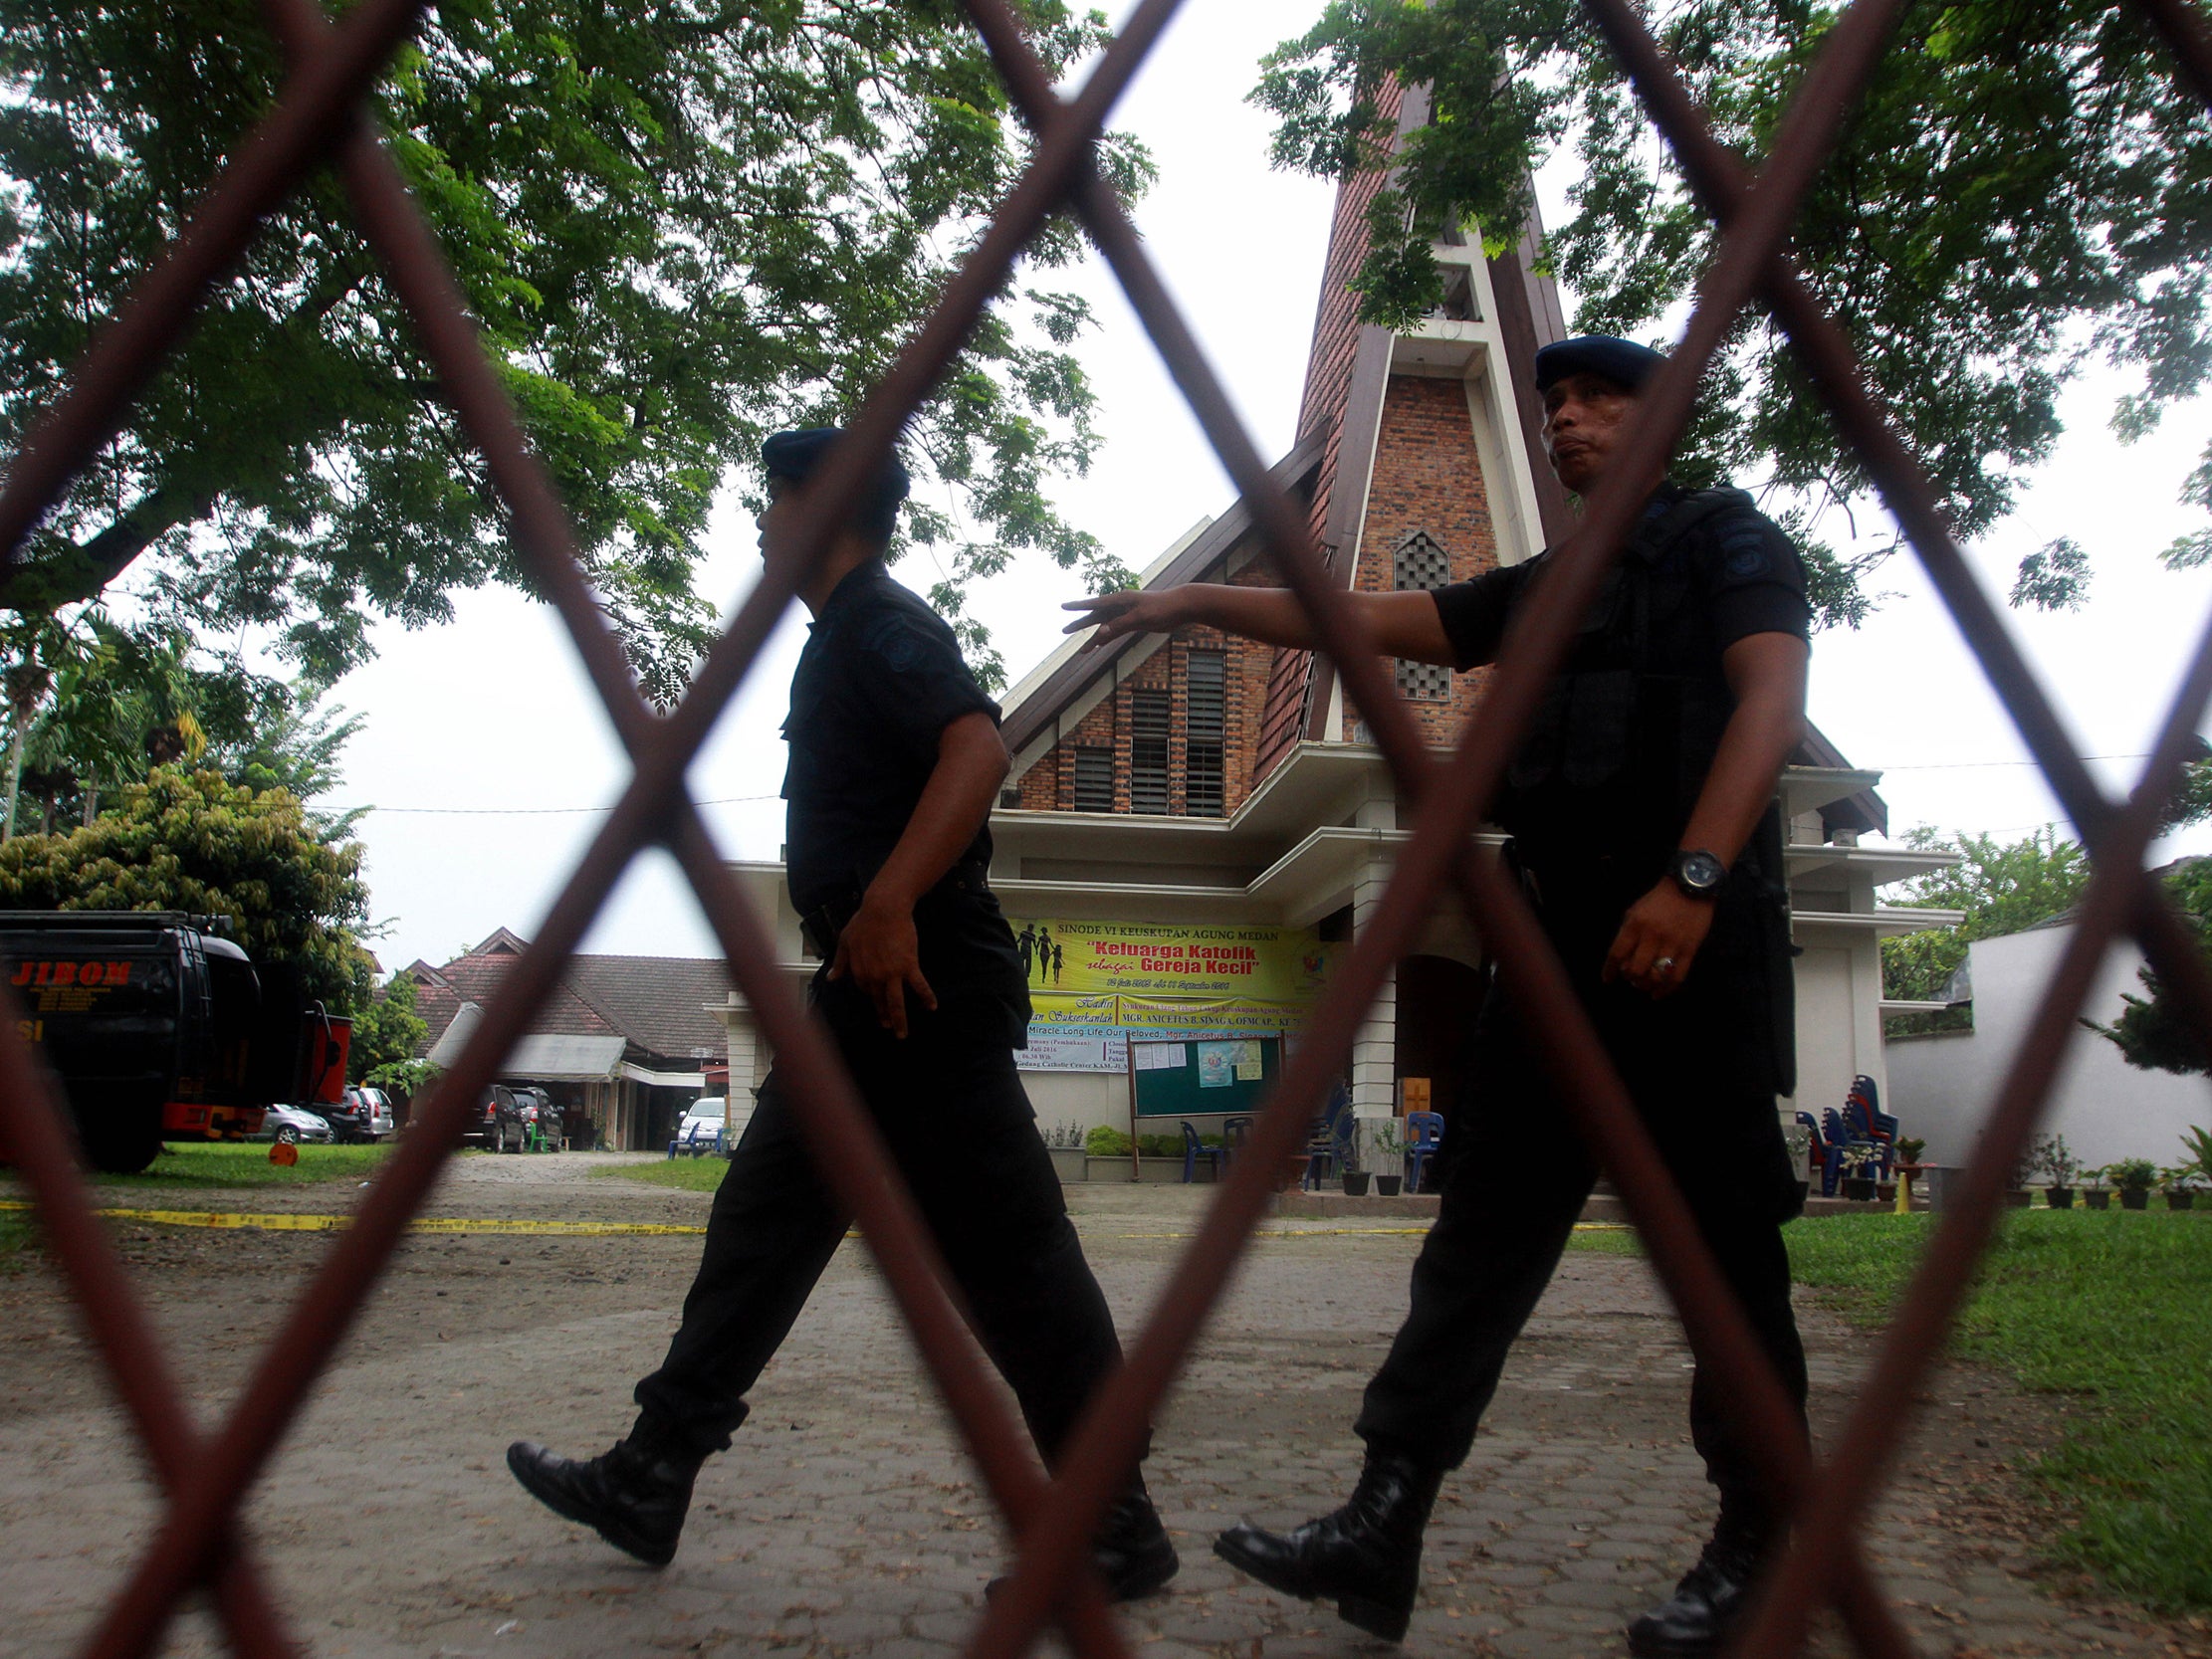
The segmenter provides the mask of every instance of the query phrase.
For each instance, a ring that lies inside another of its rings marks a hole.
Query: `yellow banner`
[[[1120,1022],[1119,998],[1111,993],[1060,993],[1031,989],[1032,1024],[1119,1026]]]
[[[1268,1003],[1249,999],[1198,1000],[1171,1000],[1124,997],[1120,999],[1120,1024],[1133,1031],[1170,1033],[1200,1031],[1254,1030],[1286,1030],[1300,1024],[1310,1009],[1304,1004]]]
[[[1335,947],[1320,943],[1313,930],[1263,926],[1211,926],[1012,918],[1012,922],[1031,991],[1246,998],[1269,1002],[1310,1001],[1319,994]]]

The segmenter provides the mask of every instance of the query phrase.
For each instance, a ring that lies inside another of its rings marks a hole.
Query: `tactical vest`
[[[1583,622],[1504,779],[1493,816],[1515,837],[1517,854],[1555,900],[1588,883],[1623,905],[1662,877],[1710,771],[1734,706],[1684,543],[1696,526],[1724,512],[1753,509],[1749,495],[1731,488],[1692,493],[1645,522],[1612,570]],[[1770,804],[1722,889],[1714,925],[1694,972],[1724,981],[1742,1018],[1727,1039],[1742,1075],[1761,1092],[1793,1093],[1796,1067],[1790,932],[1779,807]]]
[[[1665,857],[1686,822],[1734,708],[1681,545],[1692,528],[1723,510],[1752,507],[1749,496],[1735,489],[1713,489],[1692,494],[1645,521],[1605,579],[1506,773],[1496,816],[1538,858],[1549,845],[1580,846],[1600,838],[1636,855]]]

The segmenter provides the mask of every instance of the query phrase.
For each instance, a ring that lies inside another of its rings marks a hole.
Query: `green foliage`
[[[347,1065],[353,1082],[385,1087],[394,1082],[411,1094],[422,1085],[419,1074],[428,1072],[428,1064],[415,1058],[428,1038],[428,1025],[417,1012],[416,986],[411,978],[400,972],[374,994],[354,1013]]]
[[[2093,0],[1959,6],[1952,0],[1909,0],[1889,50],[1794,225],[1790,247],[1815,298],[1847,333],[1881,404],[1927,470],[1960,538],[1975,538],[2010,511],[2024,478],[2060,437],[2059,394],[2085,361],[2100,354],[2133,379],[2114,422],[2131,437],[2204,385],[2212,360],[2212,127],[2136,14]],[[1331,0],[1317,26],[1270,58],[1254,99],[1277,117],[1276,163],[1332,177],[1384,164],[1389,134],[1375,98],[1388,79],[1436,88],[1434,124],[1415,136],[1373,222],[1378,241],[1356,281],[1367,320],[1399,327],[1434,309],[1441,293],[1430,244],[1439,226],[1470,217],[1496,242],[1524,222],[1527,174],[1553,146],[1572,141],[1582,162],[1570,219],[1550,236],[1548,260],[1583,299],[1577,328],[1662,339],[1712,259],[1716,235],[1595,30],[1565,0]],[[1679,458],[1684,479],[1731,476],[1833,508],[1868,499],[1871,481],[1836,431],[1778,328],[1754,311],[1735,326],[1706,380],[1704,405]],[[1755,165],[1767,159],[1785,111],[1841,10],[1792,0],[1692,0],[1658,10],[1652,27],[1723,142]],[[2048,607],[2078,604],[2089,571],[2077,548],[2060,541],[2028,556],[2015,600]],[[1893,543],[1846,558],[1814,549],[1828,579],[1824,618],[1849,623],[1865,606],[1863,579]],[[2169,548],[2169,564],[2212,559],[2212,530]],[[2212,450],[2184,495],[2212,509]]]
[[[2018,842],[2001,842],[1992,836],[1962,833],[1948,837],[1924,824],[1908,830],[1903,840],[1915,850],[1950,852],[1960,859],[1955,866],[1898,884],[1899,905],[1963,911],[1966,919],[1955,929],[1925,931],[1881,941],[1884,995],[1901,1000],[1930,1001],[1942,999],[1972,940],[2017,933],[2061,914],[2077,903],[2092,874],[2083,848],[2047,827]],[[1963,1008],[1936,1013],[1892,1017],[1887,1028],[1891,1035],[1971,1027],[1971,1018]]]
[[[2195,1179],[2212,1183],[2212,1130],[2193,1127],[2182,1138],[2184,1149],[2189,1155],[2180,1166],[2186,1172],[2193,1171]]]
[[[2028,1154],[2027,1162],[2030,1172],[2042,1174],[2050,1186],[2065,1188],[2071,1187],[2076,1179],[2085,1174],[2093,1174],[2074,1153],[2063,1136],[2039,1136]]]
[[[2147,1192],[2158,1179],[2158,1167],[2151,1159],[2135,1157],[2118,1160],[2104,1166],[2100,1173],[2112,1187],[2125,1191]]]
[[[362,726],[365,718],[319,707],[319,689],[303,681],[290,685],[247,670],[235,657],[213,656],[197,648],[188,630],[164,624],[125,629],[95,605],[65,624],[50,618],[0,631],[0,655],[11,651],[22,672],[15,677],[22,694],[1,713],[10,749],[20,740],[21,788],[15,827],[50,832],[56,822],[90,822],[118,785],[143,779],[152,766],[180,761],[220,772],[231,781],[262,791],[281,786],[305,802],[338,785],[338,753]],[[342,840],[357,815],[310,814],[327,840]]]
[[[2109,1025],[2087,1024],[2116,1045],[2130,1065],[2142,1069],[2184,1074],[2212,1072],[2212,1054],[2208,1054],[2199,1034],[2167,993],[2159,976],[2147,966],[2137,970],[2144,996],[2122,992],[2122,1013]],[[2166,877],[2167,890],[2202,946],[2212,951],[2212,859],[2192,859],[2177,865]]]
[[[1129,1157],[1132,1152],[1132,1139],[1127,1133],[1108,1126],[1094,1126],[1083,1141],[1087,1155],[1105,1157]],[[1181,1159],[1186,1149],[1181,1133],[1171,1134],[1147,1133],[1135,1138],[1134,1148],[1141,1157]],[[1202,1144],[1219,1146],[1219,1137],[1202,1137]]]
[[[777,0],[772,5],[605,6],[569,0],[453,0],[430,15],[371,102],[399,166],[439,239],[533,444],[567,501],[595,589],[649,694],[664,703],[680,691],[718,607],[690,585],[712,505],[773,429],[848,414],[930,307],[1031,150],[975,32],[954,0]],[[453,592],[495,581],[531,588],[487,477],[330,170],[273,212],[249,255],[210,292],[194,330],[0,583],[0,606],[38,618],[95,598],[124,570],[159,620],[264,629],[324,684],[366,655],[369,620],[443,621]],[[94,9],[66,0],[0,0],[0,446],[9,451],[275,95],[282,56],[252,0],[131,0]],[[1093,393],[1069,346],[1092,320],[1081,299],[1015,282],[909,428],[907,457],[934,487],[907,517],[910,539],[935,546],[955,588],[1030,546],[1110,587],[1126,573],[1049,506],[1045,477],[1089,464]],[[1104,19],[1053,0],[1016,0],[1013,9],[1054,75],[1103,42]],[[1140,146],[1110,137],[1098,152],[1109,185],[1132,194],[1151,177]],[[1028,272],[1066,266],[1082,244],[1065,218],[1031,247]]]
[[[113,811],[67,835],[20,836],[0,847],[0,909],[177,911],[226,917],[230,935],[257,961],[289,961],[301,969],[308,994],[342,1014],[362,1004],[373,968],[358,939],[367,904],[358,843],[332,846],[322,838],[296,798],[282,789],[260,792],[226,782],[218,773],[162,767],[123,789]]]
[[[2008,1211],[1953,1345],[1966,1358],[2001,1368],[2027,1388],[2055,1396],[2067,1419],[2032,1472],[2060,1514],[2054,1553],[2093,1570],[2117,1592],[2165,1609],[2212,1608],[2212,1396],[2203,1385],[2212,1368],[2212,1218],[2194,1212]],[[1830,1216],[1793,1225],[1785,1232],[1797,1281],[1826,1291],[1850,1316],[1872,1327],[1885,1322],[1915,1269],[1938,1216]]]

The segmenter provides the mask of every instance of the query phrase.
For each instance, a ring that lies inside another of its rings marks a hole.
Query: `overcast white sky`
[[[551,612],[509,592],[459,595],[455,623],[427,631],[377,628],[378,660],[344,681],[334,699],[368,718],[346,755],[341,803],[376,807],[360,824],[383,964],[443,960],[503,925],[529,937],[625,775],[619,750]],[[1270,457],[1291,442],[1327,232],[1330,188],[1266,168],[1264,119],[1241,102],[1261,54],[1319,10],[1313,0],[1257,8],[1242,0],[1193,0],[1115,118],[1149,142],[1163,175],[1137,215],[1158,263]],[[2050,675],[2080,742],[2093,755],[2128,756],[2144,750],[2191,638],[2212,603],[2212,572],[2168,573],[2154,553],[2196,522],[2174,498],[2205,430],[2202,407],[2174,411],[2158,436],[2127,448],[2104,428],[2114,385],[2090,380],[2069,401],[2066,445],[2017,513],[1975,555],[2000,594],[2023,552],[2063,533],[2082,542],[2097,569],[2089,604],[2080,614],[2015,618],[2029,657]],[[2058,813],[1948,619],[1907,554],[1875,582],[1888,597],[1860,633],[1821,635],[1814,650],[1813,718],[1857,764],[1880,768],[1895,830],[1917,822],[2018,834]],[[1092,475],[1057,491],[1065,512],[1137,569],[1232,493],[1107,275],[1094,265],[1063,282],[1092,296],[1104,325],[1081,348],[1099,395],[1104,451]],[[779,719],[803,628],[789,617],[691,776],[731,857],[774,858],[781,839]],[[614,894],[584,948],[635,953],[715,954],[713,943],[671,863],[651,853]],[[974,598],[1016,679],[1056,642],[1059,604],[1077,585],[1039,557],[1017,566]],[[738,597],[756,570],[752,523],[733,510],[717,524],[702,589]],[[2116,784],[2133,766],[2117,759],[2096,769]],[[2212,847],[2201,831],[2176,848]],[[926,588],[934,570],[902,572]]]

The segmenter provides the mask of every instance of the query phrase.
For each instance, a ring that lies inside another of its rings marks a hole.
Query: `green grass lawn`
[[[2031,1476],[2058,1507],[2063,1521],[2053,1553],[2091,1569],[2114,1589],[2163,1610],[2212,1607],[2212,1213],[2033,1210],[2009,1213],[1956,1333],[1954,1352],[2012,1375],[2026,1389],[2062,1397],[2067,1429],[2037,1461]],[[1857,1324],[1879,1327],[1905,1286],[1933,1229],[1931,1216],[1836,1215],[1800,1221],[1786,1230],[1796,1276]],[[1629,1234],[1578,1234],[1576,1247],[1618,1254],[1638,1250]]]
[[[219,1143],[178,1143],[167,1146],[145,1171],[130,1175],[99,1174],[92,1177],[103,1189],[131,1195],[119,1201],[135,1202],[137,1197],[217,1188],[295,1186],[367,1178],[393,1150],[389,1142],[372,1145],[302,1144],[298,1148],[299,1162],[289,1167],[272,1163],[267,1142],[223,1142]],[[0,1196],[21,1196],[20,1178],[0,1178]]]
[[[592,1171],[595,1176],[621,1178],[692,1191],[712,1192],[717,1189],[728,1167],[727,1159],[718,1155],[704,1155],[697,1157],[686,1156],[652,1163],[625,1163]]]

